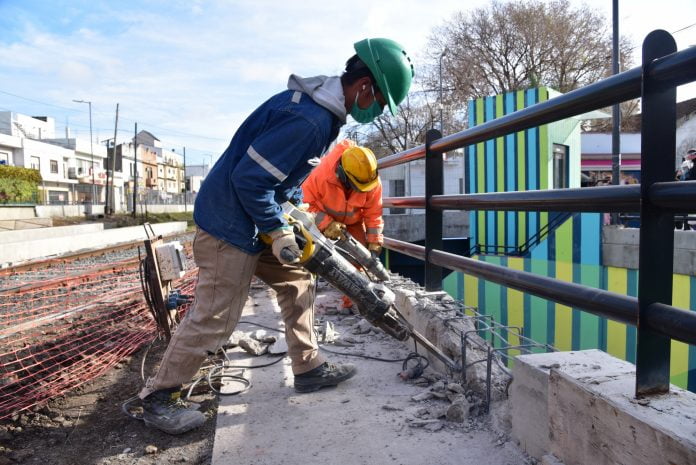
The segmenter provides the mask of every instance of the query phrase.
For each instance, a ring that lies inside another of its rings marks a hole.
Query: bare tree
[[[379,158],[423,143],[427,130],[437,126],[440,103],[445,115],[445,134],[451,134],[466,127],[467,102],[471,99],[541,86],[546,86],[564,93],[595,82],[611,74],[612,39],[610,25],[602,15],[585,5],[573,6],[569,0],[534,0],[506,1],[492,0],[488,6],[458,13],[433,31],[428,44],[425,63],[417,69],[421,90],[411,92],[411,100],[401,105],[399,115],[393,118],[385,114],[377,119],[363,136],[361,142],[370,145]],[[632,48],[628,39],[621,39],[620,44],[621,68],[626,69],[632,65]],[[638,109],[637,101],[622,103],[623,127],[630,126],[630,116]],[[586,130],[605,130],[607,122],[612,121],[604,119],[586,123]],[[440,70],[442,74],[443,102],[439,100]]]
[[[365,132],[361,132],[358,125],[347,127],[346,132],[347,136],[357,142],[370,147],[378,158],[390,155],[424,143],[426,132],[433,127],[434,122],[439,118],[439,107],[434,105],[425,98],[423,93],[418,93],[413,97],[409,97],[400,107],[396,116],[384,113],[376,119]]]
[[[427,68],[427,79],[431,86],[438,86],[438,59],[443,50],[448,50],[443,63],[443,86],[448,89],[448,99],[461,104],[470,99],[543,85],[565,92],[587,85],[608,75],[611,71],[611,29],[605,18],[585,5],[573,7],[568,0],[527,0],[503,3],[495,0],[486,7],[456,14],[454,18],[435,30],[429,41],[430,64]],[[630,42],[621,40],[622,66],[630,65],[631,53]]]

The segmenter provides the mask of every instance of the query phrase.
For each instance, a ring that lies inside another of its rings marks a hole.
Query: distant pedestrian
[[[696,148],[692,148],[688,150],[680,168],[682,173],[682,180],[687,181],[696,180]]]

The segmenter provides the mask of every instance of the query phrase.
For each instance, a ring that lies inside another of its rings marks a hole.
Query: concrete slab
[[[31,229],[51,227],[53,226],[53,222],[52,218],[29,218],[27,219],[20,219],[4,220],[0,219],[0,231],[7,231]]]
[[[86,224],[32,229],[26,229],[11,231],[4,231],[0,232],[0,244],[7,244],[15,242],[26,242],[35,240],[55,238],[71,238],[78,235],[90,233],[96,233],[104,230],[104,225],[101,223]]]
[[[696,394],[672,386],[670,394],[639,400],[634,399],[635,373],[587,374],[578,378],[560,371],[552,370],[549,377],[549,423],[552,436],[551,452],[567,465],[594,464],[669,465],[696,463]],[[605,353],[604,359],[614,358]]]
[[[86,250],[100,248],[138,240],[144,240],[146,236],[144,229],[141,225],[132,227],[120,228],[100,231],[57,239],[53,238],[48,238],[17,242],[12,246],[6,245],[0,248],[0,268],[18,264],[38,259]],[[156,235],[167,235],[185,231],[187,227],[187,222],[171,222],[152,225]]]
[[[635,366],[598,350],[574,351],[519,356],[513,372],[514,381],[511,387],[512,435],[526,452],[539,459],[550,452],[566,465],[593,464],[662,464],[667,465],[696,463],[696,394],[671,386],[670,395],[652,397],[648,400],[634,399],[635,379]]]
[[[10,206],[7,205],[0,207],[0,220],[32,219],[36,217],[35,208],[32,206]]]
[[[511,434],[525,452],[540,460],[551,450],[549,422],[548,392],[549,376],[551,369],[565,372],[573,376],[581,376],[590,370],[593,375],[606,377],[630,373],[635,367],[613,357],[608,360],[603,359],[604,352],[595,349],[591,350],[522,355],[517,357],[513,371],[513,382],[510,388]]]
[[[309,394],[296,394],[292,388],[293,379],[287,359],[273,366],[248,371],[252,385],[251,389],[241,395],[222,398],[219,408],[212,464],[301,464],[305,465],[348,464],[392,464],[412,465],[430,463],[442,465],[493,464],[522,464],[527,463],[516,447],[486,430],[461,424],[449,424],[438,431],[409,427],[405,421],[426,403],[412,401],[411,397],[422,392],[425,388],[402,382],[397,375],[402,363],[391,363],[326,354],[331,360],[356,363],[360,369],[357,376],[339,386]],[[353,336],[365,340],[351,348],[331,347],[336,351],[358,353],[390,359],[406,357],[411,347],[381,335],[372,334],[368,336]],[[241,320],[279,327],[279,310],[268,290],[258,289],[252,291]],[[340,308],[340,295],[332,291],[320,291],[317,300],[317,315],[326,307]],[[252,359],[235,349],[230,355],[240,365],[267,363],[271,359],[266,357]],[[329,317],[340,334],[350,334],[350,327],[337,317]],[[237,329],[251,330],[255,328],[240,324]],[[238,390],[239,385],[232,384],[224,389]]]

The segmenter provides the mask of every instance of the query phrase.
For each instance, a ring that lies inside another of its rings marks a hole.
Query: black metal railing
[[[425,158],[426,196],[420,197],[384,198],[384,207],[419,208],[426,210],[426,239],[424,247],[389,238],[385,239],[385,247],[425,261],[426,291],[442,290],[442,267],[455,270],[623,323],[637,326],[636,396],[669,392],[670,339],[696,344],[696,313],[671,306],[672,294],[674,214],[696,211],[696,182],[674,182],[676,119],[676,86],[696,80],[696,47],[677,52],[673,38],[666,31],[653,31],[643,42],[643,65],[585,87],[445,137],[435,130],[428,131],[425,144],[381,159],[378,167],[385,168]],[[443,172],[442,153],[619,103],[637,97],[642,98],[642,133],[641,162],[642,184],[538,191],[443,195]],[[640,266],[637,298],[515,270],[442,251],[442,210],[552,211],[563,212],[640,212]]]

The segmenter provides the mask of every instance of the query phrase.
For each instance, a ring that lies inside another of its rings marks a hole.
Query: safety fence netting
[[[143,296],[138,259],[131,258],[106,265],[60,268],[55,275],[45,270],[38,280],[31,280],[31,272],[23,279],[21,273],[12,275],[13,280],[21,285],[8,288],[6,278],[0,276],[0,419],[11,417],[16,413],[42,404],[95,378],[158,336],[158,330]],[[174,284],[182,293],[193,294],[197,271],[189,258],[186,275]],[[177,309],[180,314],[187,310],[188,303]]]

